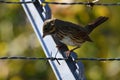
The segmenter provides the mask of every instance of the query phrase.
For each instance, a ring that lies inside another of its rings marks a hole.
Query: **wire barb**
[[[58,60],[56,61],[63,60],[68,60],[70,58],[61,58],[51,57],[47,58],[33,57],[26,57],[22,56],[24,57],[20,56],[22,57],[18,57],[14,56],[16,57],[0,57],[0,60],[52,60],[50,61]],[[74,60],[79,61],[120,61],[120,58],[77,58]]]
[[[49,4],[62,5],[91,5],[104,6],[120,6],[120,2],[114,3],[102,3],[90,2],[74,2],[70,3],[64,2],[44,2],[42,3]]]
[[[51,2],[45,1],[42,3],[49,4],[62,5],[89,5],[92,6],[90,5],[95,6],[93,5],[100,6],[120,6],[120,2],[114,3],[98,3],[99,0],[95,0],[91,2],[70,2],[72,3],[64,2]],[[0,0],[0,3],[13,4],[24,4],[33,3],[37,0],[28,1],[24,2],[11,2],[2,0],[1,2]]]

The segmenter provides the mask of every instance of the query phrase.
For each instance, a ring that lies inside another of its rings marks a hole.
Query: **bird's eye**
[[[49,28],[46,27],[43,29],[47,30]]]
[[[48,29],[48,27],[45,27],[44,30],[47,31]]]

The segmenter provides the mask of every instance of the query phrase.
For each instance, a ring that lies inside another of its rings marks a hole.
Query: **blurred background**
[[[100,16],[108,16],[109,20],[95,29],[90,35],[90,36],[94,42],[93,43],[87,42],[83,44],[81,48],[75,51],[79,57],[83,57],[88,58],[92,57],[101,58],[115,58],[120,57],[120,26],[119,28],[120,22],[120,6],[95,6],[92,8],[82,5],[75,5],[71,6],[65,5],[50,5],[52,11],[52,15],[54,18],[58,18],[60,19],[69,21],[74,23],[79,24],[85,25]],[[0,4],[0,57],[7,56],[16,56],[37,57],[45,57],[45,55],[41,47],[28,19],[21,5],[11,4]],[[46,61],[42,61],[14,60],[0,60],[0,80],[56,80],[56,78],[48,62],[47,64]],[[118,61],[99,62],[97,61],[82,61],[85,67],[85,75],[87,79],[88,80],[120,80],[120,62]],[[119,2],[119,0],[101,0],[98,2],[105,3],[112,3]],[[86,0],[60,0],[58,1],[60,2],[67,2],[88,1]],[[18,0],[4,0],[7,1],[20,1]],[[57,1],[59,0],[47,0],[45,1]],[[71,47],[69,46],[69,48],[73,48]]]

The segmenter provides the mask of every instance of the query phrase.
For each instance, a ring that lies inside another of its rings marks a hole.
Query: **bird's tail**
[[[101,16],[99,17],[94,21],[91,23],[90,23],[86,26],[85,27],[85,28],[88,32],[88,34],[92,32],[94,28],[95,28],[99,25],[106,21],[107,19],[108,21],[108,17]]]

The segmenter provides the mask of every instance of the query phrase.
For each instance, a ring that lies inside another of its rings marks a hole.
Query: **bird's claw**
[[[67,59],[70,55],[72,51],[70,50],[66,51],[65,52]]]

